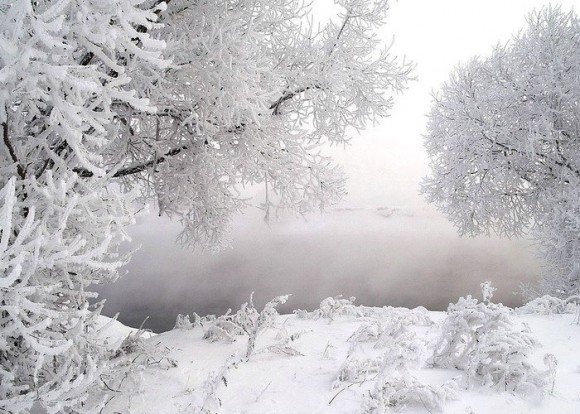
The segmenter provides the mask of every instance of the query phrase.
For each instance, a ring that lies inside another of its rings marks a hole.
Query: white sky
[[[432,91],[447,79],[454,66],[476,55],[487,55],[495,44],[506,41],[525,25],[525,15],[533,9],[550,3],[540,0],[400,0],[392,3],[388,24],[384,29],[385,40],[395,36],[394,53],[405,55],[417,64],[417,79],[403,95],[397,96],[391,118],[353,138],[350,148],[333,150],[335,157],[344,167],[349,177],[348,196],[341,205],[356,211],[336,212],[323,216],[313,215],[307,220],[286,220],[266,226],[259,211],[251,210],[234,221],[232,248],[217,254],[184,250],[173,244],[178,227],[156,218],[149,218],[133,229],[134,239],[143,246],[128,267],[128,274],[112,287],[104,288],[103,297],[108,298],[107,314],[121,311],[121,320],[130,324],[139,323],[145,314],[162,315],[169,324],[178,312],[218,313],[237,306],[255,289],[258,303],[279,294],[295,293],[289,308],[313,306],[326,296],[339,294],[354,295],[367,305],[421,305],[440,309],[460,295],[477,294],[481,280],[492,280],[499,288],[496,297],[509,302],[520,281],[532,280],[539,273],[538,263],[533,259],[528,242],[482,238],[460,239],[450,224],[418,195],[420,178],[427,173],[427,161],[422,142]],[[382,207],[400,208],[401,212],[390,218],[374,209]],[[576,1],[553,1],[568,10]],[[127,298],[126,292],[139,299]]]
[[[550,4],[562,6],[564,10],[569,10],[580,1],[507,0],[400,0],[392,2],[388,24],[383,30],[385,38],[389,39],[394,35],[394,52],[406,56],[417,64],[416,75],[418,79],[403,95],[397,97],[392,115],[379,126],[363,133],[361,137],[352,140],[352,146],[343,151],[338,151],[335,156],[345,167],[350,178],[348,204],[369,207],[384,205],[414,205],[430,209],[417,193],[420,180],[427,172],[427,158],[422,142],[430,107],[431,93],[447,80],[452,69],[460,62],[468,62],[474,55],[487,56],[494,45],[506,42],[525,25],[525,16],[535,8]]]

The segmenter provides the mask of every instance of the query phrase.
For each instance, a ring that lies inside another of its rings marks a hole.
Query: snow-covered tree
[[[496,46],[488,58],[477,58],[457,68],[435,98],[430,117],[426,146],[430,159],[431,174],[423,182],[423,191],[429,200],[437,205],[457,227],[461,233],[473,235],[492,232],[509,236],[520,236],[532,229],[534,237],[538,240],[539,250],[547,265],[540,292],[564,296],[577,293],[580,286],[580,207],[578,199],[580,178],[580,22],[573,12],[566,13],[556,7],[548,7],[529,14],[526,28],[505,45]]]
[[[348,129],[359,129],[389,112],[393,94],[403,89],[412,67],[381,48],[375,31],[386,19],[388,0],[340,0],[337,15],[314,27],[311,9],[299,0],[22,0],[0,2],[0,265],[0,410],[27,412],[35,400],[50,411],[90,411],[99,407],[99,402],[87,402],[86,391],[104,367],[103,354],[95,345],[93,321],[99,310],[89,309],[90,285],[114,280],[126,258],[118,255],[118,246],[126,237],[123,231],[140,207],[154,201],[162,214],[177,217],[184,226],[183,241],[213,246],[223,240],[231,216],[247,204],[239,189],[246,185],[265,184],[268,195],[264,209],[288,208],[301,213],[333,203],[343,194],[342,177],[333,162],[321,154],[321,145],[348,142]]]

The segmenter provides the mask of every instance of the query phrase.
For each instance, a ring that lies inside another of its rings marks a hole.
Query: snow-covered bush
[[[371,375],[376,377],[376,374],[380,373],[383,365],[380,358],[365,358],[349,357],[344,362],[337,372],[336,378],[331,388],[337,388],[341,386],[341,383],[347,382],[348,383],[359,383],[368,381]]]
[[[566,300],[548,295],[543,296],[532,300],[522,306],[514,310],[520,314],[541,314],[548,315],[552,314],[575,313],[578,307],[573,303],[571,303]]]
[[[322,318],[329,319],[330,322],[339,317],[355,318],[370,318],[374,323],[383,320],[397,320],[406,325],[420,325],[429,326],[434,323],[430,318],[427,309],[421,306],[411,309],[400,307],[385,306],[381,308],[364,306],[365,305],[354,305],[356,297],[343,298],[341,294],[334,297],[329,297],[321,301],[319,308],[311,312],[303,310],[295,310],[294,313],[298,318],[307,319],[317,319]]]
[[[370,322],[360,326],[348,339],[352,343],[347,358],[339,370],[332,388],[341,388],[340,392],[354,384],[361,384],[373,381],[374,385],[369,393],[365,393],[363,404],[363,413],[380,413],[395,409],[399,410],[410,404],[420,403],[429,410],[441,410],[446,400],[455,398],[455,383],[451,382],[438,387],[423,384],[411,375],[411,370],[420,367],[424,361],[425,341],[420,339],[410,328],[416,325],[428,325],[432,323],[424,309],[411,310],[399,308],[384,308],[373,311]],[[366,349],[361,347],[367,345]],[[367,347],[372,344],[372,348]]]
[[[357,318],[365,316],[365,313],[363,307],[353,305],[356,299],[355,297],[346,298],[342,298],[342,294],[334,297],[329,297],[321,301],[319,308],[311,312],[309,312],[302,310],[295,310],[294,312],[298,318],[304,318],[315,319],[324,318],[328,319],[331,323],[335,318],[343,316]]]
[[[204,334],[203,338],[213,342],[221,341],[230,342],[234,342],[237,336],[246,334],[248,332],[242,327],[230,319],[232,315],[226,314],[211,321],[208,325],[204,325]]]
[[[240,309],[235,314],[231,314],[231,310],[219,317],[209,317],[202,318],[200,323],[204,330],[204,339],[212,341],[222,341],[233,342],[240,335],[248,335],[248,341],[246,358],[250,357],[254,349],[256,340],[259,332],[273,325],[278,315],[275,307],[286,302],[290,295],[283,296],[279,296],[268,302],[261,311],[257,311],[253,303],[253,298],[250,296],[250,301],[243,304]]]
[[[558,362],[557,358],[553,354],[545,354],[543,359],[544,363],[548,369],[546,374],[547,374],[548,383],[549,389],[549,394],[552,395],[554,391]]]
[[[196,325],[190,321],[190,319],[189,315],[178,314],[176,318],[176,320],[175,325],[173,329],[182,329],[186,330],[193,329]]]
[[[369,373],[385,375],[385,372],[392,372],[398,370],[408,371],[410,367],[418,367],[422,362],[423,358],[424,343],[409,329],[409,325],[398,319],[386,320],[374,320],[359,327],[348,339],[352,343],[346,360],[340,369],[333,387],[338,387],[341,382],[357,382],[363,379],[367,381]],[[363,353],[363,358],[358,357],[356,352],[359,348],[358,344],[372,344],[373,351],[369,350]],[[369,358],[368,354],[375,355]]]
[[[125,336],[118,344],[102,344],[108,358],[100,375],[99,380],[89,392],[89,398],[95,400],[99,398],[106,400],[106,405],[121,393],[132,394],[145,392],[141,386],[141,375],[147,370],[159,369],[166,370],[177,366],[177,362],[167,356],[169,349],[161,347],[149,331],[141,328]],[[130,407],[116,405],[116,411],[130,412]]]
[[[521,395],[536,394],[541,395],[546,384],[544,375],[530,363],[528,358],[532,350],[538,345],[537,341],[527,329],[521,330],[515,330],[512,323],[499,318],[488,322],[478,330],[478,343],[470,357],[469,368],[467,374],[469,378],[480,380],[483,386],[496,387],[505,391],[516,392]]]
[[[498,289],[494,287],[493,287],[491,281],[486,281],[480,284],[480,285],[482,292],[482,300],[485,304],[490,303],[493,296],[493,293]]]
[[[510,316],[510,309],[500,304],[491,304],[480,303],[469,296],[461,299],[455,304],[450,304],[442,328],[442,333],[430,362],[434,366],[464,370],[467,387],[477,384],[525,394],[541,392],[545,384],[543,375],[528,360],[529,355],[539,344],[526,327],[515,324]]]
[[[358,327],[356,331],[347,339],[354,343],[375,342],[384,331],[383,326],[382,320],[373,320],[370,322],[362,325]]]
[[[391,412],[391,410],[400,411],[404,409],[408,406],[422,406],[429,412],[442,412],[445,405],[446,401],[458,399],[457,386],[456,381],[448,381],[438,387],[422,383],[413,377],[405,376],[395,375],[377,382],[374,388],[363,400],[363,412],[366,414],[381,414]]]
[[[433,320],[429,317],[429,311],[425,307],[421,306],[411,309],[406,308],[402,307],[392,307],[382,307],[383,311],[387,319],[395,319],[399,320],[403,323],[410,326],[430,326],[434,324]]]
[[[227,387],[228,383],[228,375],[231,370],[236,368],[242,361],[241,358],[231,357],[221,366],[217,372],[210,374],[204,383],[203,388],[203,397],[201,405],[198,409],[192,412],[203,414],[210,414],[217,413],[222,403],[218,395],[218,392],[222,384]]]
[[[269,346],[265,349],[266,351],[288,356],[293,356],[304,355],[291,345],[301,338],[303,335],[313,331],[305,330],[294,332],[291,335],[287,330],[284,322],[276,335],[277,342]]]
[[[201,318],[200,323],[204,331],[203,338],[212,342],[221,341],[230,342],[234,342],[237,336],[249,334],[249,330],[259,314],[251,302],[242,304],[240,309],[233,315],[230,308],[224,315],[217,317],[213,315],[209,315]]]

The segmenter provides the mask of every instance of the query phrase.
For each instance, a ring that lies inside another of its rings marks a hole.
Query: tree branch
[[[534,151],[534,155],[538,156],[543,162],[541,163],[550,170],[550,174],[555,178],[559,178],[554,175],[553,168],[549,165],[546,164],[546,161],[551,162],[557,166],[566,168],[578,177],[580,177],[580,171],[572,166],[565,157],[561,153],[560,155],[564,162],[559,161],[545,154],[543,154],[537,151]],[[513,152],[518,154],[522,153],[517,149],[492,139],[486,135],[483,131],[480,131],[483,137],[491,143],[507,151]],[[478,118],[472,117],[472,119],[479,123],[483,128],[485,125],[484,121]],[[526,130],[521,128],[517,131],[524,131]]]
[[[112,174],[112,178],[118,178],[122,177],[136,174],[144,171],[151,167],[165,162],[168,158],[176,155],[183,151],[189,148],[185,145],[180,147],[174,148],[165,153],[163,156],[152,159],[143,163],[136,164],[128,167],[123,168],[119,170]],[[73,171],[83,178],[89,178],[94,176],[94,173],[87,169],[78,167],[73,169]]]
[[[291,99],[297,95],[312,89],[320,89],[320,85],[312,85],[300,88],[293,91],[286,91],[283,95],[270,105],[269,109],[274,111],[271,113],[274,115],[280,115],[280,107],[282,103]]]
[[[15,163],[17,168],[17,172],[21,179],[25,179],[25,173],[24,169],[18,160],[14,149],[10,141],[9,136],[9,132],[8,117],[6,121],[1,124],[3,128],[3,141],[13,162]]]

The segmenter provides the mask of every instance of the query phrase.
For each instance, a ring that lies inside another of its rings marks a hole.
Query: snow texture
[[[580,330],[571,313],[547,314],[542,311],[515,312],[498,304],[478,302],[468,296],[451,305],[447,313],[391,307],[375,308],[354,305],[353,299],[328,298],[313,312],[300,311],[292,315],[272,315],[267,326],[255,337],[255,348],[250,357],[246,358],[249,339],[247,333],[212,342],[207,336],[208,327],[195,322],[145,340],[168,350],[167,357],[176,363],[176,367],[150,367],[141,372],[139,385],[126,385],[108,403],[103,412],[168,413],[431,413],[438,412],[462,414],[503,412],[524,413],[571,413],[580,411],[579,386],[576,345],[580,339]],[[463,344],[445,348],[440,344],[448,344],[447,337]],[[236,313],[255,314],[246,306]]]

